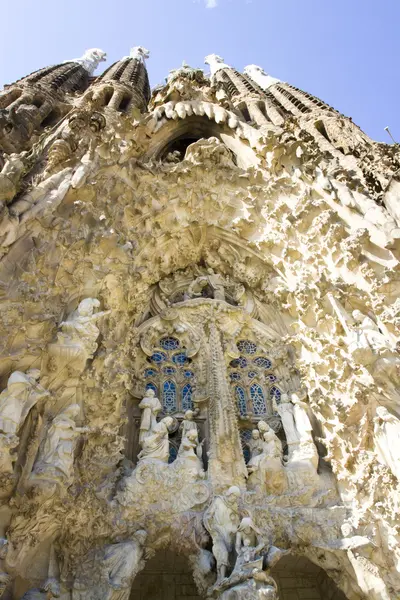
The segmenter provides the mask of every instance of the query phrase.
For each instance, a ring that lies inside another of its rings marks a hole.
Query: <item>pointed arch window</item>
[[[252,401],[253,411],[254,415],[265,415],[267,413],[265,399],[262,387],[259,384],[255,383],[250,386],[250,396]]]
[[[245,415],[247,414],[247,410],[246,399],[244,389],[240,386],[236,386],[235,388],[235,392],[238,410],[241,415]]]
[[[192,388],[191,384],[187,383],[182,389],[181,396],[181,402],[182,410],[184,411],[193,409],[192,392]]]
[[[176,386],[175,382],[171,380],[166,380],[163,385],[163,406],[164,412],[169,413],[175,412],[177,409],[177,405]]]

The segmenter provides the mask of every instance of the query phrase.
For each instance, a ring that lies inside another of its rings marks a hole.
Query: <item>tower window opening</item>
[[[41,123],[41,127],[43,128],[55,126],[54,125],[58,122],[59,118],[59,113],[56,111],[52,110],[43,120]]]
[[[121,112],[125,112],[128,108],[129,104],[131,100],[131,95],[129,94],[125,94],[120,102],[118,110]]]
[[[239,106],[239,109],[241,112],[245,121],[248,123],[252,121],[249,111],[246,104],[245,103],[241,103]]]

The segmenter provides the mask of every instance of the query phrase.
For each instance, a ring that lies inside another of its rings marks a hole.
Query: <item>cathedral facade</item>
[[[399,367],[400,147],[374,142],[354,123],[318,98],[266,74],[254,64],[239,72],[215,54],[205,58],[211,74],[185,65],[171,72],[164,83],[151,91],[146,67],[149,51],[139,46],[100,75],[94,75],[106,53],[89,49],[82,57],[42,69],[6,86],[0,94],[0,593],[2,599],[125,600],[393,600],[400,597],[399,505],[400,493],[400,372]]]

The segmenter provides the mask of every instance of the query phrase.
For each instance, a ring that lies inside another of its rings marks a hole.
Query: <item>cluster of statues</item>
[[[277,587],[275,582],[269,574],[269,570],[285,552],[263,540],[261,534],[249,516],[241,517],[239,506],[241,492],[238,487],[232,486],[224,494],[216,496],[204,516],[204,524],[212,539],[212,550],[217,566],[217,581],[214,587],[220,593],[223,600],[232,600],[239,597],[254,599],[262,598],[273,600],[277,599]],[[232,556],[236,557],[233,563]]]
[[[207,295],[216,300],[227,301],[227,291],[228,293],[229,297],[238,302],[245,292],[245,288],[242,284],[238,284],[232,281],[229,276],[224,277],[220,274],[215,272],[210,266],[206,273],[200,275],[190,284],[188,289],[183,296],[185,300],[201,297]]]
[[[150,461],[156,461],[162,463],[168,463],[170,452],[169,435],[175,424],[175,419],[169,415],[157,422],[157,415],[162,409],[161,403],[152,389],[148,389],[144,397],[138,405],[142,411],[139,436],[139,443],[141,447],[138,457],[140,464]],[[194,419],[194,414],[193,410],[187,410],[180,426],[181,434],[181,441],[174,467],[183,469],[195,477],[204,478],[204,471],[202,461],[202,445],[199,441],[198,427]]]

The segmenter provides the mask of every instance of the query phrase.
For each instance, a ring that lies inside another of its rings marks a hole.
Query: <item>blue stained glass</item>
[[[155,375],[157,375],[157,371],[153,369],[146,369],[144,373],[144,376],[147,377],[151,377]]]
[[[273,398],[274,396],[277,403],[278,404],[279,404],[281,399],[281,392],[279,388],[275,386],[272,386],[270,390],[270,397]]]
[[[169,453],[168,463],[170,464],[173,462],[174,462],[177,457],[177,453],[178,453],[177,449],[174,445],[170,444]]]
[[[240,352],[242,352],[246,354],[255,354],[257,348],[256,344],[248,340],[242,340],[237,343],[237,346]]]
[[[254,359],[254,364],[262,368],[267,369],[271,368],[272,364],[270,360],[265,357],[258,357]]]
[[[163,369],[164,374],[170,375],[175,374],[176,370],[174,367],[172,367],[168,366]]]
[[[234,360],[230,361],[229,365],[234,368],[240,367],[239,366],[239,360],[237,359],[232,359]]]
[[[190,378],[194,377],[194,373],[191,371],[185,371],[184,374],[185,378]]]
[[[235,389],[236,399],[239,412],[242,416],[247,414],[247,407],[246,402],[245,393],[242,387],[236,385]]]
[[[180,365],[184,365],[188,360],[186,354],[183,352],[176,354],[172,357],[172,360],[175,364]]]
[[[251,430],[240,430],[240,435],[243,453],[246,465],[248,463],[251,457],[250,449],[249,448],[247,444],[251,437]]]
[[[258,375],[258,373],[254,371],[250,371],[248,374],[248,376],[251,380],[252,379]]]
[[[234,372],[230,374],[230,379],[233,381],[237,381],[241,379],[241,375],[237,372]]]
[[[165,350],[174,350],[178,348],[180,344],[178,339],[171,337],[165,337],[160,340],[160,346]]]
[[[155,352],[151,357],[151,361],[156,363],[157,364],[158,364],[165,361],[167,359],[167,355],[163,352]]]
[[[277,378],[275,375],[271,374],[269,375],[268,375],[267,379],[272,382],[275,382]]]
[[[192,387],[188,382],[183,388],[181,394],[181,402],[182,410],[187,411],[185,410],[193,409],[192,392]]]
[[[238,360],[238,365],[240,368],[244,368],[246,367],[248,363],[247,364],[247,359],[243,357],[240,357],[236,360]]]
[[[264,394],[262,389],[259,384],[254,383],[250,387],[250,395],[252,400],[253,408],[253,413],[257,415],[262,415],[266,414],[266,407]]]
[[[177,411],[176,392],[176,387],[175,383],[171,380],[166,380],[163,385],[163,406],[164,412],[169,413]]]
[[[152,382],[150,382],[146,384],[146,390],[151,389],[155,392],[156,395],[157,393],[157,386]]]

